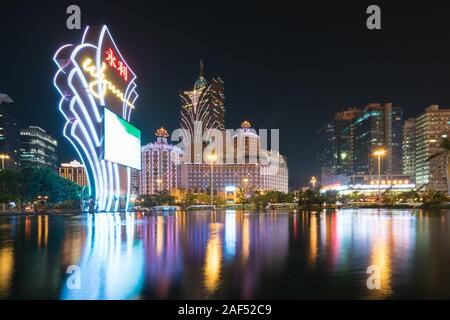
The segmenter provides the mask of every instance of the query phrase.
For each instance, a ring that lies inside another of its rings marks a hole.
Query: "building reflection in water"
[[[206,250],[206,254],[203,272],[204,274],[204,286],[206,290],[207,295],[213,294],[219,287],[222,265],[222,242],[220,233],[223,226],[221,223],[214,222],[209,225],[210,230]]]
[[[63,281],[62,286],[61,299],[132,299],[139,298],[144,278],[144,248],[141,240],[135,238],[135,221],[134,214],[127,213],[124,217],[119,214],[101,213],[87,216],[87,237],[81,259],[77,264],[80,269],[81,283],[81,289],[68,289],[67,281]]]

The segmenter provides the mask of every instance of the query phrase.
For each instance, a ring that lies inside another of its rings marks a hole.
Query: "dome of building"
[[[165,138],[169,137],[169,135],[167,131],[167,130],[162,127],[156,131],[155,134],[157,137],[161,137]]]

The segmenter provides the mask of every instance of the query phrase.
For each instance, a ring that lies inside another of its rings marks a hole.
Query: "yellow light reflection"
[[[5,297],[9,294],[9,291],[11,286],[11,282],[14,262],[13,257],[13,247],[8,247],[0,249],[0,298]]]
[[[317,227],[317,216],[315,215],[311,215],[310,218],[310,248],[309,263],[311,267],[315,264],[317,257],[318,246]]]
[[[204,270],[204,285],[208,294],[212,294],[217,290],[219,286],[221,273],[222,253],[221,249],[220,228],[222,225],[218,223],[212,223],[210,226],[210,237],[207,244],[205,261]]]

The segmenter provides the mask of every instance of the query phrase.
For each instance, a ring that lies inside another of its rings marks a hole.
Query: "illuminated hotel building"
[[[416,184],[419,188],[423,186],[426,189],[431,189],[443,191],[447,191],[446,166],[446,155],[445,153],[428,161],[429,157],[443,151],[440,147],[441,142],[443,138],[448,136],[450,127],[450,109],[440,109],[438,105],[432,105],[426,108],[424,112],[416,118],[415,131],[416,146],[415,155],[415,166],[416,170],[415,174]]]
[[[211,166],[211,162],[197,163],[182,163],[180,170],[180,186],[192,192],[199,193],[209,193],[211,184],[211,169],[213,177],[213,193],[218,194],[231,190],[240,189],[249,194],[254,191],[259,190],[288,192],[288,170],[286,158],[276,152],[272,152],[264,150],[260,150],[260,145],[259,136],[252,130],[249,122],[245,121],[242,125],[242,127],[233,138],[234,158],[233,163],[223,163],[219,161]]]
[[[416,149],[415,126],[415,118],[411,118],[406,120],[403,126],[403,145],[402,149],[403,169],[403,174],[408,176],[415,181],[415,157]]]
[[[143,195],[157,194],[162,192],[167,193],[171,193],[178,187],[179,173],[179,164],[182,151],[177,147],[167,143],[168,132],[163,128],[161,128],[156,131],[157,141],[154,143],[149,143],[141,148],[142,156],[142,165],[140,189],[140,194]]]
[[[181,128],[186,130],[187,136],[183,136],[183,140],[185,144],[185,148],[191,148],[191,162],[198,163],[202,162],[202,147],[194,153],[193,143],[198,143],[202,141],[202,136],[205,131],[209,129],[225,130],[225,125],[224,121],[225,109],[224,105],[225,99],[223,82],[220,78],[212,79],[208,81],[204,78],[203,71],[203,63],[200,61],[200,74],[194,85],[194,88],[190,91],[185,91],[180,94],[181,102]],[[202,130],[196,130],[196,124],[201,122]]]
[[[56,171],[57,169],[57,154],[56,156],[57,141],[43,129],[37,126],[30,126],[27,128],[20,129],[20,139],[19,156],[20,166],[25,167],[44,167],[52,169]]]
[[[0,94],[0,154],[9,156],[9,159],[4,161],[5,168],[13,167],[16,163],[17,159],[16,155],[16,151],[18,146],[19,131],[18,126],[16,121],[8,111],[4,103],[13,103],[12,99],[8,96],[4,94]]]
[[[71,181],[81,186],[87,186],[88,184],[87,178],[85,170],[84,165],[79,162],[75,160],[74,160],[69,163],[61,163],[60,167],[59,168],[59,176]]]

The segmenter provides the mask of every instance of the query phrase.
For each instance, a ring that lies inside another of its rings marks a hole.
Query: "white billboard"
[[[105,107],[103,123],[103,134],[104,138],[103,145],[104,159],[109,161],[139,170],[141,170],[141,134],[140,130],[133,126],[125,120],[106,108]]]

